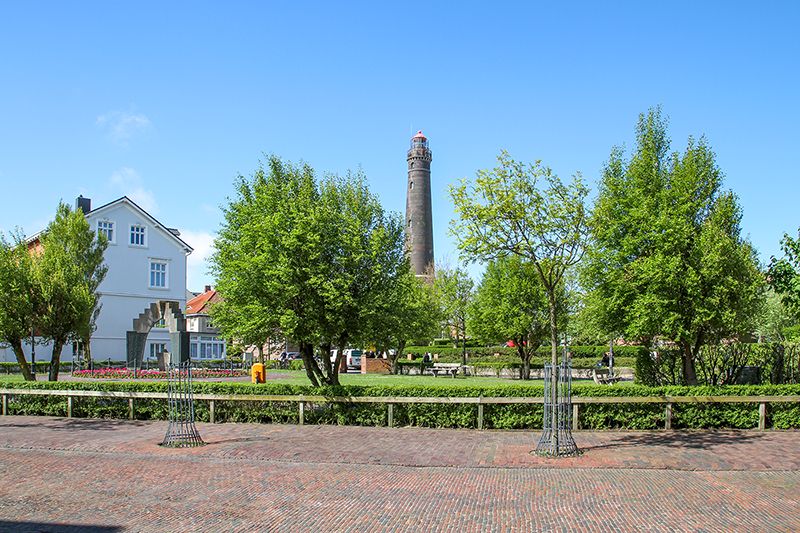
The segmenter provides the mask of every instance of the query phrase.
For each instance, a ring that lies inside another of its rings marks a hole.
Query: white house
[[[91,352],[93,359],[121,361],[126,359],[126,332],[132,329],[132,321],[152,303],[161,300],[178,301],[181,308],[185,308],[187,291],[186,282],[187,257],[193,249],[181,239],[178,231],[165,226],[127,197],[123,197],[92,210],[90,198],[78,197],[75,207],[83,210],[91,227],[108,238],[109,244],[105,253],[105,263],[109,269],[99,288],[101,310],[96,322],[97,328],[91,339]],[[146,358],[166,349],[170,349],[168,331],[162,327],[154,327],[149,334],[144,354]],[[50,360],[51,346],[36,344],[36,361]],[[80,348],[76,346],[65,346],[61,361],[70,361]],[[16,361],[11,349],[0,349],[0,355],[4,361]],[[30,345],[24,345],[26,356],[30,361]]]
[[[209,312],[211,305],[220,301],[220,295],[207,284],[204,292],[187,301],[185,314],[187,323],[187,329],[190,333],[190,358],[204,360],[215,359],[224,359],[226,355],[226,342],[219,337],[219,330],[213,325]]]

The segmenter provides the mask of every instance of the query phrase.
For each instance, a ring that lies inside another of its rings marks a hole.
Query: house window
[[[226,346],[225,341],[212,336],[200,336],[192,338],[190,346],[190,357],[202,359],[221,359],[225,357],[226,353]]]
[[[157,359],[158,354],[162,353],[162,352],[166,351],[166,343],[150,343],[149,355],[148,359]]]
[[[130,225],[130,244],[136,246],[145,246],[145,232],[146,230],[144,226],[136,225]]]
[[[152,288],[168,288],[168,264],[162,261],[150,260],[149,281],[149,286]]]
[[[114,243],[114,222],[105,220],[100,220],[102,221],[98,221],[98,235],[104,235],[110,243]]]

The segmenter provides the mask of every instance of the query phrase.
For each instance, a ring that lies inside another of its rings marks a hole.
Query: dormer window
[[[106,220],[100,220],[97,224],[98,235],[104,235],[107,239],[109,243],[113,243],[115,238],[114,231],[114,222]]]
[[[130,226],[130,245],[135,246],[139,246],[144,247],[146,244],[146,227],[141,225],[134,224]]]

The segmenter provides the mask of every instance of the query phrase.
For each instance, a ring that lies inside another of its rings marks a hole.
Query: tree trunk
[[[399,341],[397,347],[397,348],[395,353],[393,357],[389,352],[389,356],[391,364],[391,374],[398,374],[398,367],[397,362],[401,355],[404,350],[407,341]]]
[[[53,349],[51,359],[48,381],[57,381],[59,373],[61,352],[63,348],[64,342],[60,339],[58,340],[54,339],[53,344]]]
[[[90,338],[88,337],[83,340],[83,350],[84,352],[83,357],[85,365],[85,368],[89,368],[89,366],[91,359],[91,351]]]
[[[552,366],[551,373],[551,385],[550,389],[552,413],[551,414],[551,421],[553,425],[552,440],[553,449],[558,455],[559,445],[559,441],[557,428],[559,427],[559,411],[557,403],[558,379],[558,342],[557,313],[554,290],[555,292],[555,286],[548,293],[548,303],[550,324],[551,362]]]
[[[26,361],[22,347],[22,342],[18,339],[11,343],[10,343],[13,351],[15,355],[25,381],[34,381],[35,378],[27,361]]]
[[[693,386],[698,384],[692,347],[688,342],[684,341],[681,343],[682,347],[682,364],[684,381],[686,385]]]
[[[328,384],[334,386],[340,386],[339,377],[339,370],[344,353],[347,340],[347,336],[344,335],[338,339],[339,345],[336,358],[329,370],[328,380]],[[330,346],[328,346],[327,361],[330,366]]]
[[[520,379],[525,380],[530,380],[530,359],[531,358],[527,357],[526,351],[522,344],[523,341],[520,339],[513,339],[517,347],[518,356],[520,357],[522,364],[520,371]]]
[[[313,387],[319,387],[319,382],[315,371],[316,363],[313,358],[313,347],[304,342],[300,342],[300,351],[301,355],[307,375]]]
[[[464,329],[462,335],[462,366],[466,366],[467,364],[466,351],[466,333],[465,329],[466,325],[464,325]]]

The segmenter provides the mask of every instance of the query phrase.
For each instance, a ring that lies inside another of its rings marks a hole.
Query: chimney
[[[81,210],[86,216],[91,210],[91,199],[85,198],[81,194],[76,200],[75,207],[76,211]]]
[[[210,292],[212,290],[212,286],[210,285],[205,285],[205,291],[203,292]]]

